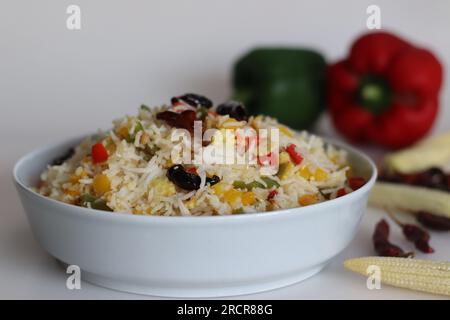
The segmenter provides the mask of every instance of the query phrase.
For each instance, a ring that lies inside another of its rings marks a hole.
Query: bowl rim
[[[57,206],[61,214],[67,214],[79,216],[86,218],[94,218],[102,220],[120,220],[129,222],[166,223],[192,223],[197,224],[201,223],[241,221],[268,219],[272,219],[309,214],[317,211],[330,209],[336,204],[347,202],[369,191],[375,183],[378,173],[377,167],[371,158],[363,152],[343,142],[334,141],[334,139],[327,137],[320,137],[326,142],[357,156],[363,159],[370,168],[372,173],[365,185],[358,189],[341,197],[325,201],[308,206],[302,207],[296,207],[264,212],[249,213],[236,215],[196,216],[170,216],[136,215],[125,212],[108,212],[90,208],[86,208],[70,204],[47,197],[40,194],[32,189],[19,179],[19,173],[26,161],[38,154],[44,153],[63,145],[71,141],[80,141],[90,135],[82,135],[57,141],[46,146],[36,148],[22,156],[17,160],[13,168],[13,179],[17,187],[32,196],[43,201],[47,201]]]

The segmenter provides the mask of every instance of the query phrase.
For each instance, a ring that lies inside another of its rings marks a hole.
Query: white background
[[[65,290],[65,273],[44,253],[33,239],[11,181],[11,169],[17,158],[32,149],[50,142],[108,127],[112,119],[127,113],[131,115],[142,102],[151,105],[167,102],[171,96],[189,91],[205,94],[218,103],[230,96],[230,68],[236,57],[255,45],[277,45],[308,46],[322,51],[330,62],[345,55],[352,40],[366,28],[366,8],[370,3],[381,6],[382,28],[393,30],[415,42],[433,49],[447,67],[450,61],[450,1],[293,1],[219,1],[215,0],[151,1],[10,1],[1,0],[0,8],[0,206],[0,298],[141,298],[134,295],[119,293],[83,283],[81,292]],[[366,290],[364,278],[351,274],[342,268],[343,258],[373,254],[370,238],[374,223],[379,219],[380,213],[369,209],[357,237],[346,251],[319,275],[297,285],[244,298],[365,298],[369,299],[392,298],[437,298],[433,296],[387,287],[377,291]],[[442,110],[434,131],[450,130],[449,84],[445,81],[442,97]],[[80,5],[82,13],[82,30],[69,32],[66,27],[66,7],[71,4]],[[437,252],[429,258],[450,260],[450,234],[432,235]],[[325,116],[319,127],[320,132],[330,135],[334,134]],[[408,247],[398,230],[394,229],[394,241]]]

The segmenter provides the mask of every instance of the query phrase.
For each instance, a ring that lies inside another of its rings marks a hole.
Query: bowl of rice
[[[36,150],[20,159],[14,169],[14,178],[19,195],[36,239],[47,252],[66,265],[80,266],[83,280],[106,287],[136,293],[174,297],[213,297],[252,293],[282,287],[302,280],[318,272],[348,245],[355,233],[367,203],[368,195],[376,178],[376,168],[368,157],[350,147],[330,142],[307,132],[297,132],[269,117],[260,115],[249,116],[241,103],[231,101],[215,106],[208,98],[195,94],[186,94],[172,98],[169,104],[152,108],[142,105],[136,114],[115,120],[111,129],[91,135],[72,139]]]

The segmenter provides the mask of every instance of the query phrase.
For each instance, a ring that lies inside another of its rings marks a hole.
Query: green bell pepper
[[[310,127],[318,118],[325,106],[325,82],[326,62],[322,55],[312,50],[291,48],[259,48],[251,51],[239,59],[234,66],[233,82],[234,92],[233,99],[244,103],[250,114],[264,114],[278,118],[283,123],[297,129],[305,129]]]

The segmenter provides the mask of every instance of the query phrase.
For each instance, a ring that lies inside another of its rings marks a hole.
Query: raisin
[[[229,115],[230,117],[235,119],[239,121],[248,120],[248,115],[244,106],[242,103],[235,101],[229,101],[219,105],[216,110],[217,113],[221,115]]]
[[[184,112],[178,113],[170,111],[164,111],[157,114],[156,117],[159,120],[163,120],[169,125],[173,127],[179,128],[183,128],[192,132],[194,128],[194,123],[196,119],[196,112],[191,110],[185,110]]]
[[[168,179],[180,188],[187,190],[199,190],[201,183],[201,178],[197,174],[193,173],[187,172],[182,165],[175,165],[168,169],[167,174]],[[220,178],[215,175],[212,177],[206,177],[206,183],[212,186],[220,181]]]
[[[204,96],[196,94],[190,93],[188,93],[181,96],[175,97],[174,96],[171,100],[172,105],[175,105],[181,102],[188,104],[189,106],[196,107],[200,107],[211,108],[213,104],[211,100]]]

